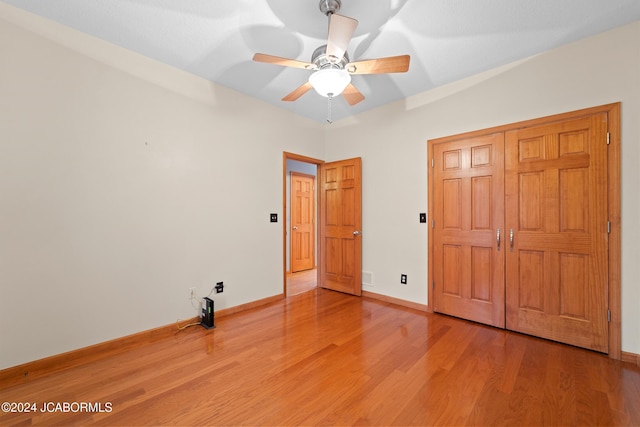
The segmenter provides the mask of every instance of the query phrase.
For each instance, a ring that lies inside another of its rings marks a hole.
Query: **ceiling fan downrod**
[[[339,0],[320,0],[319,6],[320,10],[324,15],[329,16],[339,11],[341,6],[341,1]]]

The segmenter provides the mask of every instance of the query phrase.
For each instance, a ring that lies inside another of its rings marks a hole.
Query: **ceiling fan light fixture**
[[[317,93],[325,97],[340,95],[351,82],[351,76],[345,69],[329,68],[325,68],[314,72],[308,79],[309,84],[315,89]]]

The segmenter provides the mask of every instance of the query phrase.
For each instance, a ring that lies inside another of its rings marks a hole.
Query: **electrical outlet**
[[[401,284],[405,284],[406,286],[407,282],[407,275],[405,274],[401,274],[400,284],[401,282]]]
[[[224,289],[224,285],[223,282],[217,282],[215,286],[216,292],[217,293],[222,293]]]

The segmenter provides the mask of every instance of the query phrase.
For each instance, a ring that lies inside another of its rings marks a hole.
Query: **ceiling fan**
[[[406,72],[409,68],[410,56],[404,55],[351,62],[346,50],[358,23],[357,20],[337,14],[341,6],[341,0],[321,0],[319,5],[320,11],[328,17],[329,21],[328,37],[327,44],[319,47],[312,54],[311,62],[306,62],[260,53],[256,53],[253,58],[254,61],[289,67],[305,69],[314,71],[306,82],[284,97],[282,101],[295,101],[313,88],[322,96],[329,98],[329,112],[330,114],[331,99],[335,96],[342,94],[348,104],[353,106],[364,100],[364,96],[351,82],[351,75],[398,73]]]

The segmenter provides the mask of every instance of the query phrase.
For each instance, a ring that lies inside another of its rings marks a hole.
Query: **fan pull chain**
[[[333,93],[328,93],[328,115],[327,122],[330,124],[332,124],[331,106],[333,95]]]

